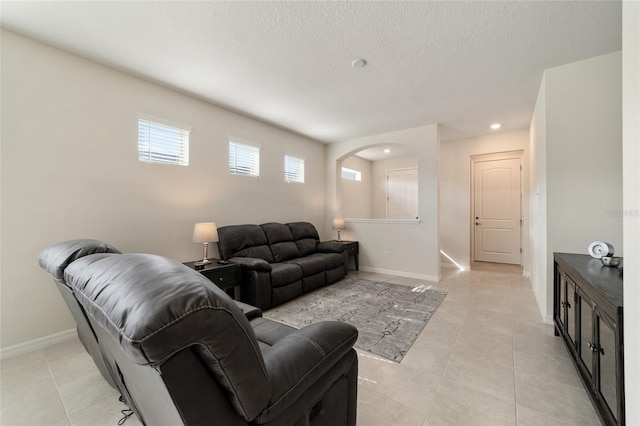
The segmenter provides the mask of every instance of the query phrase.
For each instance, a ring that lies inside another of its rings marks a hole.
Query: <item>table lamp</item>
[[[217,227],[215,223],[196,223],[194,228],[192,240],[194,242],[203,244],[203,260],[195,263],[198,264],[207,264],[212,262],[208,258],[208,242],[218,242],[219,238],[218,237]]]
[[[332,224],[332,229],[337,230],[338,232],[338,237],[336,241],[341,242],[340,230],[341,230],[346,228],[345,221],[343,218],[337,217],[339,218],[334,218]]]

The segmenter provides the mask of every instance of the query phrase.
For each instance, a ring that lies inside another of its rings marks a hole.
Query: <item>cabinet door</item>
[[[603,399],[611,414],[617,422],[618,416],[618,396],[617,375],[616,370],[617,366],[616,339],[617,332],[615,322],[600,310],[596,306],[596,329],[598,341],[597,351],[598,357],[598,373],[597,388],[601,398]]]
[[[562,334],[565,334],[565,329],[564,306],[565,302],[564,291],[564,277],[565,275],[557,263],[554,263],[554,320],[557,325],[557,328],[562,331]]]
[[[567,334],[575,351],[576,345],[576,284],[567,276],[565,276],[565,283],[564,287],[566,298],[565,297],[566,316],[566,320]]]
[[[593,350],[595,342],[594,336],[593,317],[593,305],[590,299],[578,287],[577,296],[579,327],[579,341],[578,345],[579,351],[579,365],[586,373],[592,381],[594,371],[594,363]]]

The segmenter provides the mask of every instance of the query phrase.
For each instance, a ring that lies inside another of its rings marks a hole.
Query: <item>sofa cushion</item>
[[[275,262],[282,262],[299,257],[300,255],[292,234],[288,226],[278,223],[266,223],[261,225],[271,249]]]
[[[298,265],[286,263],[273,263],[272,266],[271,277],[271,281],[272,287],[279,287],[287,285],[293,283],[302,279],[303,275],[303,271]]]
[[[291,231],[301,256],[306,256],[316,252],[316,246],[319,240],[319,235],[314,225],[308,222],[296,222],[292,223],[288,223],[287,225]]]
[[[317,256],[317,253],[312,255],[303,257],[291,260],[285,263],[289,263],[297,265],[302,269],[304,277],[314,275],[324,271],[327,266],[324,258]]]
[[[321,260],[327,269],[333,269],[344,265],[343,255],[338,253],[316,253],[307,257],[315,259],[321,259]]]
[[[222,259],[228,259],[232,257],[249,257],[262,259],[270,263],[274,262],[273,256],[269,247],[267,238],[262,228],[258,225],[235,225],[218,228],[218,234],[219,238],[218,247],[220,255]]]

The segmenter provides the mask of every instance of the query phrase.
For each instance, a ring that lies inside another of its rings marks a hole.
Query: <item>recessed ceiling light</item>
[[[353,66],[351,67],[359,68],[363,68],[367,63],[368,62],[364,59],[358,58],[359,59],[354,59],[351,64]]]
[[[500,128],[501,126],[501,124],[497,123],[495,123],[490,126],[491,129],[496,130]]]
[[[390,149],[386,148],[388,149],[384,149],[384,153],[388,154],[389,152],[390,154]]]

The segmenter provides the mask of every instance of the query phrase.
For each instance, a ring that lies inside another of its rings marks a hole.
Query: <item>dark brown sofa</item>
[[[315,289],[338,281],[347,274],[347,258],[343,244],[335,242],[320,242],[318,233],[313,224],[306,222],[283,223],[267,223],[260,225],[235,225],[218,228],[219,241],[218,245],[220,257],[241,265],[242,271],[241,298],[243,302],[264,309],[280,304]]]

